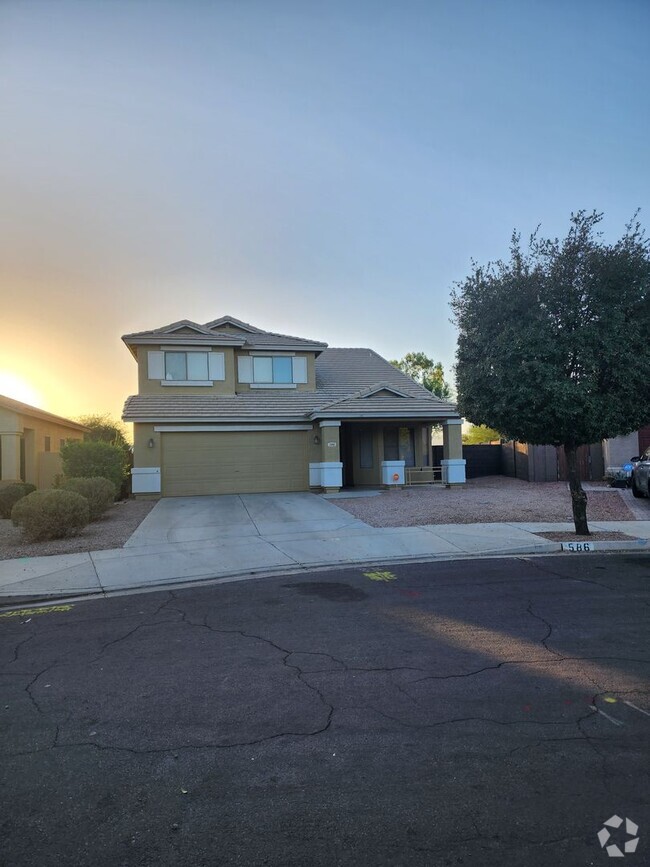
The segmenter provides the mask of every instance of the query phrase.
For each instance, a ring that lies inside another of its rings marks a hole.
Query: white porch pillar
[[[463,420],[459,418],[447,419],[442,423],[443,433],[443,458],[441,462],[442,470],[442,482],[448,485],[455,484],[462,484],[466,482],[465,467],[466,462],[462,456],[462,426]]]
[[[341,421],[327,421],[319,422],[321,445],[321,462],[309,464],[310,486],[321,487],[327,493],[334,493],[339,491],[342,486],[342,471],[343,465],[340,459],[340,433]]]

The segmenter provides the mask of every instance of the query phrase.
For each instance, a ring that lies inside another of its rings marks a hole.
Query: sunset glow
[[[43,396],[39,391],[23,378],[7,370],[0,370],[0,395],[2,395],[35,407],[44,408],[45,404],[45,400]]]
[[[545,238],[564,235],[567,215],[580,208],[605,212],[604,237],[613,241],[638,207],[647,225],[650,203],[647,145],[650,113],[640,108],[650,71],[650,2],[496,3],[294,3],[135,2],[0,0],[0,88],[4,134],[0,139],[0,392],[67,418],[100,412],[120,419],[125,399],[138,391],[138,367],[120,337],[185,319],[206,323],[226,313],[274,332],[307,336],[340,347],[369,346],[389,360],[418,350],[443,364],[446,381],[453,382],[456,335],[448,305],[451,290],[476,261],[506,256],[513,228],[525,238],[540,224]]]

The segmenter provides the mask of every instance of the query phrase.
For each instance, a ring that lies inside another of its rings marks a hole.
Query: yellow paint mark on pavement
[[[617,699],[613,697],[605,697],[604,700],[605,702],[610,703],[616,703],[617,701]]]
[[[18,609],[0,613],[0,618],[5,618],[30,616],[60,612],[65,612],[71,610],[74,606],[70,604],[66,605],[59,605],[35,608]]]
[[[376,581],[387,582],[397,580],[397,576],[389,571],[375,571],[373,572],[364,572],[363,574],[371,580]]]

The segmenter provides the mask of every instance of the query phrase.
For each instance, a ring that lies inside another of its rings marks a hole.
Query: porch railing
[[[405,467],[405,483],[407,486],[425,484],[443,484],[442,473],[442,467]]]

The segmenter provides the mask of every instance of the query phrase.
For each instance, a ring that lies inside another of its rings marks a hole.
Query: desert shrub
[[[89,520],[89,502],[81,495],[72,491],[60,490],[50,490],[48,491],[36,491],[19,500],[12,509],[11,518],[14,525],[21,527],[26,538],[32,541],[60,538],[75,534],[85,527]]]
[[[102,477],[112,482],[116,491],[120,491],[124,482],[128,475],[128,458],[126,452],[119,446],[100,441],[71,441],[61,447],[61,456],[64,474],[66,478],[87,478]]]
[[[10,518],[13,507],[19,500],[36,490],[35,486],[28,483],[15,483],[0,489],[0,518],[6,519]]]
[[[107,479],[102,477],[92,477],[90,478],[73,478],[65,479],[61,486],[65,490],[72,491],[81,495],[89,502],[89,521],[95,521],[105,512],[114,501],[116,492],[115,485]]]

